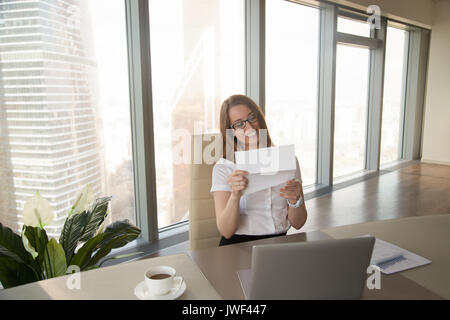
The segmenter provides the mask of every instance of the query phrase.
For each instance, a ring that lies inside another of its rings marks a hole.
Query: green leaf
[[[98,228],[104,220],[106,215],[107,215],[108,205],[111,199],[111,197],[98,198],[90,211],[89,209],[86,226],[82,236],[80,240],[82,242],[86,241],[94,236]]]
[[[98,228],[104,220],[107,213],[108,205],[111,197],[103,197],[96,200],[91,209],[89,209],[78,214],[74,214],[68,217],[65,222],[60,238],[60,242],[62,245],[66,254],[66,260],[68,264],[70,264],[74,253],[79,243],[86,241],[94,236]]]
[[[127,221],[117,221],[106,228],[105,232],[90,239],[82,246],[74,256],[71,264],[78,265],[82,271],[95,265],[102,258],[109,254],[112,249],[121,247],[137,238],[140,234],[140,229],[132,225]]]
[[[4,226],[0,222],[0,256],[6,256],[11,258],[15,261],[19,263],[26,263],[30,260],[31,256],[25,249],[23,245],[21,237],[13,232],[10,228]]]
[[[42,279],[42,275],[39,267],[30,254],[25,249],[21,237],[13,232],[10,228],[3,226],[0,222],[0,281],[5,288],[11,287],[36,281]]]
[[[118,248],[123,246],[129,242],[137,238],[141,234],[141,230],[134,225],[130,224],[128,220],[124,220],[122,221],[117,221],[108,226],[104,231],[105,237],[110,238],[116,237],[122,235],[128,235],[129,238],[116,242],[114,248]]]
[[[35,273],[30,267],[23,263],[18,262],[12,258],[4,256],[0,256],[0,281],[2,285],[5,289],[20,285],[26,284],[32,282],[40,280]]]
[[[71,261],[70,265],[75,265],[79,266],[81,271],[83,271],[87,268],[86,265],[88,265],[90,260],[93,253],[101,242],[102,242],[104,238],[104,234],[102,233],[90,239],[86,242],[83,245],[73,257]]]
[[[19,263],[24,263],[22,259],[17,255],[13,252],[12,252],[5,248],[1,246],[0,247],[0,256],[2,256],[10,258]]]
[[[66,260],[69,265],[71,261],[76,248],[83,234],[87,222],[88,216],[87,218],[88,213],[86,211],[79,214],[72,215],[67,218],[60,236],[60,242],[64,250],[66,256]]]
[[[44,262],[46,250],[47,248],[48,238],[45,230],[38,227],[24,226],[24,234],[27,238],[30,244],[35,250],[38,254],[35,263],[37,264],[36,269],[39,270],[42,279],[47,279],[48,275],[42,267]]]
[[[65,255],[62,245],[58,243],[55,239],[51,239],[47,244],[46,252],[44,262],[44,267],[49,278],[61,276],[66,274],[67,266]]]
[[[111,252],[112,249],[122,247],[121,243],[127,243],[135,239],[138,236],[134,237],[126,234],[121,234],[123,235],[118,235],[106,240],[107,241],[103,241],[100,247],[96,252],[87,265],[87,267],[94,265],[98,263],[100,259],[104,257]]]
[[[38,227],[23,226],[25,230],[24,233],[28,240],[30,244],[38,253],[38,259],[43,259],[43,255],[46,249],[46,247],[48,242],[48,238],[45,230]]]
[[[119,248],[136,239],[140,234],[140,229],[130,224],[126,221],[119,221],[114,223],[107,227],[104,233],[105,237],[98,247],[98,249],[87,266],[89,266],[97,264],[99,260],[109,254],[112,249]]]

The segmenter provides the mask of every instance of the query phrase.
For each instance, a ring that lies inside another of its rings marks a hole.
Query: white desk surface
[[[171,266],[177,270],[177,274],[182,276],[186,282],[187,286],[186,291],[179,299],[183,299],[194,300],[198,299],[211,300],[217,300],[221,298],[205,277],[197,266],[187,254],[178,254],[175,255],[159,257],[136,261],[84,272],[81,273],[80,284],[80,289],[68,289],[67,282],[69,275],[28,284],[4,290],[0,290],[0,300],[13,299],[35,299],[44,300],[48,299],[73,300],[124,300],[137,299],[134,294],[134,290],[137,284],[141,282],[144,278],[144,273],[149,267],[157,265],[167,265]]]
[[[144,272],[150,267],[156,265],[168,265],[174,267],[187,283],[186,292],[178,299],[197,300],[195,299],[210,300],[222,299],[216,290],[206,278],[194,261],[186,254],[173,255],[153,258],[131,262],[81,273],[81,290],[69,290],[66,283],[69,276],[65,276],[33,283],[0,291],[0,300],[9,299],[62,299],[81,300],[137,299],[134,294],[135,286],[144,279]],[[368,234],[392,243],[431,260],[432,264],[401,272],[401,275],[409,280],[446,299],[450,299],[450,214],[416,217],[377,221],[320,230],[324,233],[335,238],[342,238]],[[215,262],[209,260],[208,267]],[[200,250],[198,254],[205,252]]]
[[[360,235],[369,234],[381,239],[392,243],[398,246],[431,260],[431,264],[400,272],[401,275],[411,280],[446,299],[450,299],[450,214],[445,214],[441,215],[436,215],[412,217],[388,220],[383,220],[372,222],[325,229],[321,231],[335,238],[341,238],[352,237]]]

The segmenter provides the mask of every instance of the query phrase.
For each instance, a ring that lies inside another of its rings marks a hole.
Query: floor
[[[306,202],[308,214],[308,219],[305,225],[299,230],[290,230],[289,233],[303,232],[338,226],[386,219],[390,219],[413,216],[439,214],[450,214],[450,166],[419,163],[386,173],[308,201]]]
[[[379,175],[310,200],[306,201],[308,219],[305,225],[299,230],[291,229],[288,234],[318,230],[331,227],[387,219],[391,219],[414,216],[440,214],[450,214],[450,166],[422,163],[418,162],[403,168],[382,170]],[[189,251],[189,242],[184,242],[178,245],[168,248],[145,258],[179,253]]]

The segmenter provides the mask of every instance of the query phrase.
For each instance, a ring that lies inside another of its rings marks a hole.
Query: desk
[[[245,299],[241,287],[237,274],[237,270],[248,269],[251,267],[251,258],[252,246],[258,244],[267,244],[310,241],[331,239],[331,237],[321,232],[316,231],[314,232],[300,233],[286,236],[282,236],[224,246],[216,248],[210,248],[192,251],[189,251],[189,254],[202,271],[205,276],[217,291],[222,298],[228,300],[238,300]]]
[[[186,254],[182,254],[145,259],[81,273],[81,290],[68,290],[66,284],[68,276],[46,280],[0,291],[0,299],[135,299],[134,288],[142,280],[145,270],[151,266],[163,264],[172,266],[180,272],[187,284],[187,291],[179,298],[192,300],[201,299],[207,300],[224,299],[240,300],[244,298],[237,274],[238,270],[250,268],[252,245],[259,244],[311,241],[350,237],[366,234],[370,234],[430,259],[431,264],[392,275],[383,275],[381,281],[381,290],[364,290],[362,299],[450,299],[450,214],[444,215],[406,218],[373,222],[326,229],[319,231],[295,234],[220,247],[191,251]]]
[[[187,254],[174,255],[141,260],[84,272],[81,273],[81,286],[80,290],[72,290],[68,289],[66,284],[69,276],[65,276],[41,281],[3,290],[0,290],[0,300],[13,299],[22,299],[31,300],[35,299],[44,300],[51,299],[66,300],[128,300],[137,299],[134,294],[134,290],[137,284],[144,279],[144,273],[149,267],[157,265],[169,265],[175,268],[178,274],[182,276],[186,282],[187,286],[186,291],[179,299],[186,299],[193,300],[202,299],[218,300],[220,297],[215,290],[205,278],[198,268]]]
[[[365,287],[362,299],[450,299],[450,215],[418,217],[387,220],[339,227],[312,232],[292,234],[290,235],[242,243],[216,248],[212,248],[188,252],[223,299],[244,299],[241,287],[236,272],[242,269],[247,269],[251,267],[251,252],[253,244],[261,244],[322,240],[336,238],[354,237],[359,235],[370,234],[381,239],[392,243],[432,260],[431,264],[392,275],[382,275],[381,282],[381,290],[370,290]]]
[[[381,239],[392,243],[426,258],[432,261],[432,263],[421,267],[403,271],[392,276],[401,276],[409,280],[410,283],[415,283],[440,296],[445,299],[450,299],[450,214],[438,215],[422,216],[389,220],[385,220],[326,229],[321,231],[335,238],[355,237],[354,236],[369,234]],[[414,295],[404,290],[404,295],[398,298],[407,297],[414,298]],[[391,278],[391,276],[387,276],[383,278]]]

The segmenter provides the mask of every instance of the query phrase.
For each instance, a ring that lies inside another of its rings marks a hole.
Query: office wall
[[[435,0],[328,0],[335,3],[344,5],[361,10],[366,10],[369,5],[377,5],[380,7],[382,15],[392,19],[395,19],[407,23],[412,23],[422,27],[429,28],[433,23],[433,9]]]
[[[436,163],[450,164],[450,61],[449,57],[450,49],[450,0],[435,1],[434,23],[432,27],[430,46],[426,96],[425,97],[425,105],[424,126],[422,148],[422,161]]]

